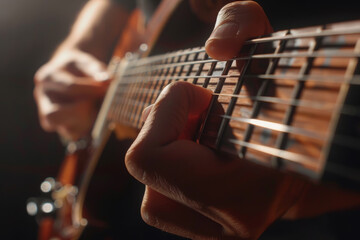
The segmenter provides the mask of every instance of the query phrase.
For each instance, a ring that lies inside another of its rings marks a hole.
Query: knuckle
[[[50,124],[48,125],[55,126],[58,124],[58,118],[59,120],[61,116],[61,112],[57,110],[55,111],[44,113],[42,113],[43,118]]]
[[[177,91],[182,91],[187,89],[191,84],[187,82],[181,81],[175,81],[177,82],[173,82],[168,85],[169,89],[171,89]]]
[[[144,201],[141,207],[141,216],[145,223],[149,225],[154,227],[161,228],[161,225],[159,219],[157,215],[157,211],[155,207],[154,208],[150,201],[146,201],[145,203]]]
[[[49,76],[46,71],[46,67],[45,66],[41,67],[35,74],[34,77],[34,81],[37,85],[38,84],[46,80]]]
[[[144,163],[144,158],[142,152],[139,148],[137,144],[133,144],[127,152],[125,156],[125,165],[130,174],[132,175],[139,180],[142,181],[146,180],[146,167]]]

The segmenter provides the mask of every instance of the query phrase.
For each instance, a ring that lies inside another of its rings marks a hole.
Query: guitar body
[[[54,202],[55,210],[40,219],[39,240],[60,239],[60,240],[85,239],[111,239],[111,237],[129,239],[180,239],[144,225],[141,221],[138,208],[142,197],[142,187],[131,178],[126,171],[123,160],[127,149],[141,127],[140,117],[143,108],[155,101],[156,94],[137,93],[136,89],[155,87],[156,93],[173,81],[186,81],[210,89],[215,93],[206,118],[199,132],[198,142],[216,150],[235,155],[276,169],[289,171],[320,182],[324,169],[325,162],[332,153],[333,136],[339,131],[337,115],[342,111],[342,107],[349,101],[360,105],[356,100],[349,100],[342,79],[331,83],[313,82],[302,84],[309,73],[314,71],[318,76],[343,76],[346,71],[349,76],[358,74],[357,52],[351,60],[319,58],[312,62],[315,57],[311,55],[323,46],[315,44],[321,37],[294,39],[286,39],[288,34],[313,36],[321,27],[308,28],[297,31],[284,31],[276,33],[270,37],[271,41],[263,40],[249,42],[240,54],[243,59],[234,59],[229,62],[218,62],[208,58],[203,48],[172,52],[159,61],[154,61],[151,55],[199,46],[203,45],[213,26],[200,20],[192,12],[188,1],[168,0],[163,2],[148,22],[140,11],[136,10],[131,17],[128,25],[114,52],[114,56],[109,66],[109,71],[114,73],[114,79],[105,98],[91,136],[86,143],[69,145],[68,153],[64,161],[51,193]],[[331,192],[334,199],[342,193],[342,200],[349,206],[356,206],[359,201],[352,201],[353,193],[316,188],[308,189],[318,194]],[[146,57],[148,57],[150,67],[160,67],[174,65],[166,70],[153,71],[147,79],[136,61],[143,58],[144,65],[148,65]],[[347,49],[358,45],[360,32],[354,37],[345,37],[340,39]],[[141,80],[127,83],[122,70],[136,70],[133,78]],[[328,45],[340,51],[344,47],[336,45],[338,40],[334,37],[326,40]],[[291,54],[296,55],[308,54],[298,58],[286,57],[278,61],[278,54]],[[242,76],[245,71],[251,81],[243,84]],[[181,26],[187,26],[187,34],[177,31]],[[122,95],[116,96],[119,85],[125,90]],[[162,80],[161,85],[152,80],[153,77]],[[256,45],[263,45],[252,52],[251,48]],[[328,104],[318,106],[312,105],[313,102]],[[336,204],[330,207],[324,204],[329,209],[338,209]],[[141,103],[132,107],[131,100]],[[187,60],[200,63],[188,65]],[[247,64],[255,56],[261,56]],[[302,199],[305,203],[314,199]],[[322,208],[314,210],[322,214]],[[245,88],[240,92],[242,84]],[[107,144],[109,137],[111,144]]]

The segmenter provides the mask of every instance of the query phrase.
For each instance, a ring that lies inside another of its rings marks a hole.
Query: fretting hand
[[[106,71],[106,65],[88,53],[75,49],[60,50],[49,62],[39,69],[35,76],[36,88],[35,86],[34,95],[37,102],[41,126],[48,131],[56,131],[63,137],[69,140],[75,140],[86,135],[90,130],[97,113],[96,105],[105,94],[108,84],[108,77]]]
[[[54,131],[58,133],[67,140],[76,140],[87,135],[91,128],[97,113],[99,104],[105,93],[109,83],[106,71],[106,66],[114,46],[126,25],[129,14],[128,10],[121,5],[109,0],[92,0],[87,2],[81,11],[69,34],[59,47],[49,62],[39,69],[35,76],[35,89],[34,94],[38,107],[39,116],[41,125],[46,131]]]
[[[132,175],[147,186],[142,205],[141,211],[143,218],[147,223],[163,230],[194,239],[250,239],[258,237],[270,224],[290,208],[299,197],[304,185],[303,181],[293,177],[260,167],[246,161],[219,155],[205,146],[200,145],[190,140],[183,139],[183,136],[192,136],[196,122],[206,110],[211,98],[211,91],[183,82],[177,82],[166,87],[154,105],[147,108],[143,114],[146,121],[139,135],[128,152],[126,158],[127,168]],[[206,49],[209,55],[215,59],[226,60],[237,54],[245,40],[271,31],[271,27],[262,9],[256,2],[235,2],[225,6],[219,13],[215,28],[206,44]]]

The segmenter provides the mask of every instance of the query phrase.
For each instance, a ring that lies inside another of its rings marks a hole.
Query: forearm
[[[84,7],[79,14],[68,36],[60,46],[57,51],[74,48],[91,54],[103,62],[107,62],[111,55],[113,48],[122,32],[125,26],[130,13],[119,5],[109,0],[90,0]]]

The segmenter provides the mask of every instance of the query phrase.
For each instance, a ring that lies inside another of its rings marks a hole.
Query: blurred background
[[[27,198],[40,195],[40,182],[47,177],[56,175],[58,165],[61,161],[63,156],[63,149],[56,135],[43,132],[38,123],[36,104],[33,99],[33,76],[37,69],[48,59],[55,48],[64,38],[68,32],[74,19],[86,0],[0,0],[0,124],[0,239],[36,239],[36,223],[33,217],[28,216],[26,212],[26,202]]]

